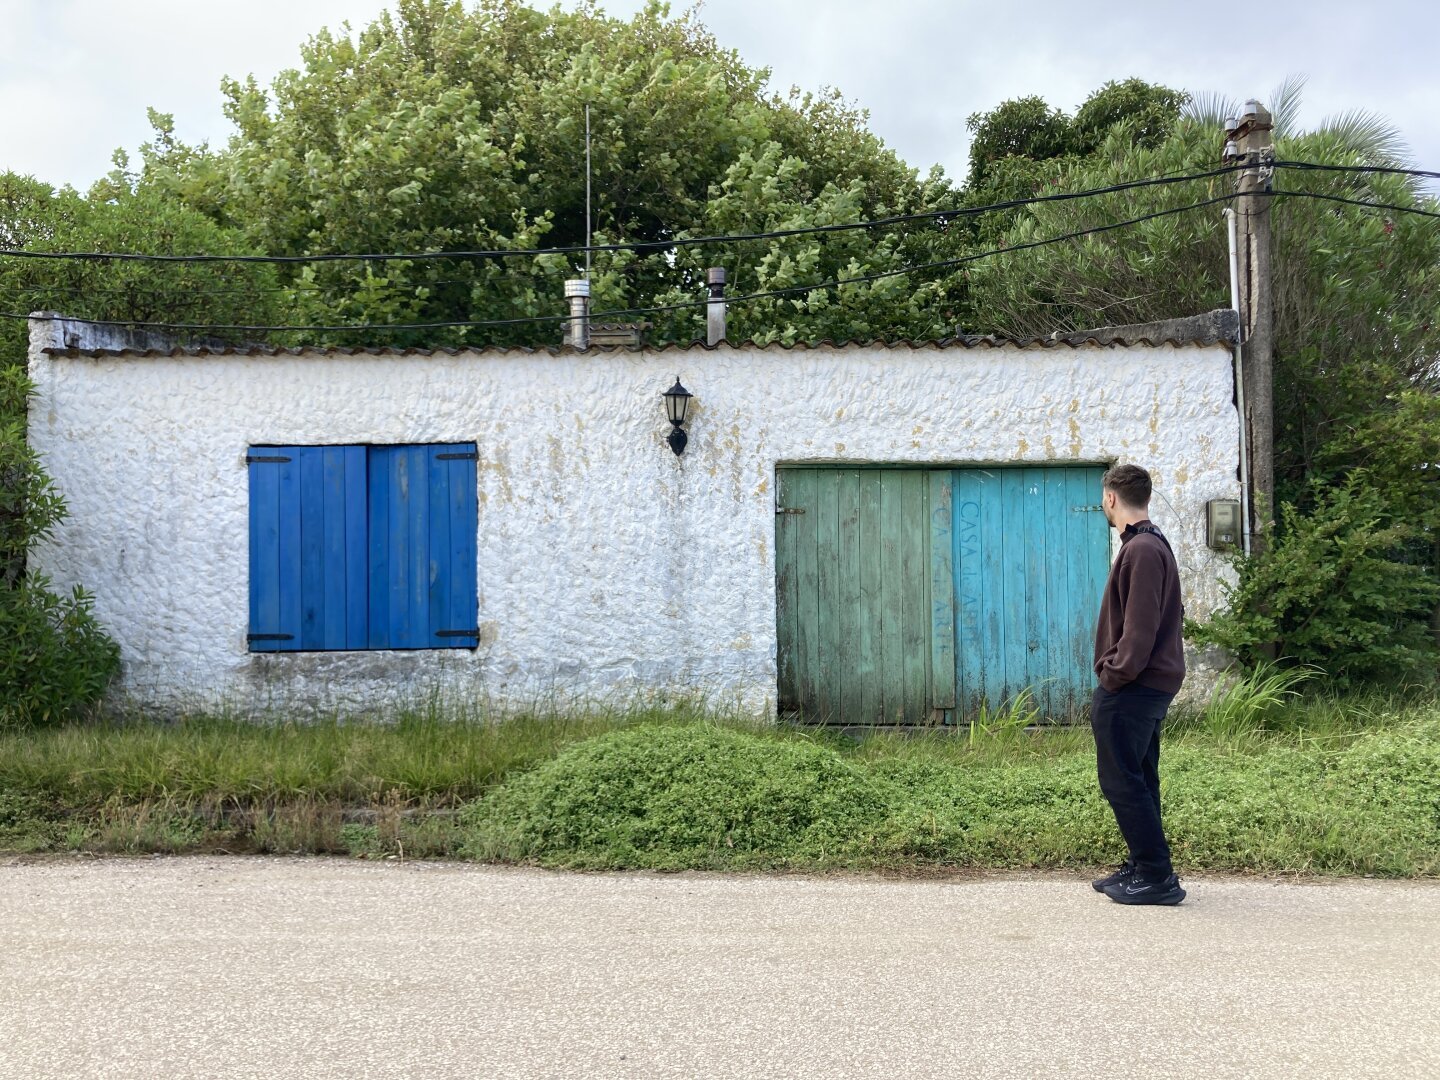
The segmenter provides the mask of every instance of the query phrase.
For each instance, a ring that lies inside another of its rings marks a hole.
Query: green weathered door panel
[[[918,724],[932,721],[933,710],[953,705],[953,660],[942,651],[938,691],[932,684],[935,656],[932,628],[937,616],[932,594],[931,539],[937,527],[930,513],[931,480],[924,470],[819,468],[779,469],[777,481],[777,605],[779,705],[782,712],[797,712],[814,721],[853,724]],[[942,530],[948,545],[948,521]],[[948,594],[940,607],[948,609]]]

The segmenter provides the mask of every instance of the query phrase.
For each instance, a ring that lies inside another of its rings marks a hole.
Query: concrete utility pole
[[[1243,434],[1248,446],[1251,521],[1245,523],[1259,546],[1274,514],[1273,370],[1273,296],[1271,284],[1271,201],[1269,195],[1273,170],[1272,115],[1259,101],[1248,101],[1240,118],[1227,121],[1227,157],[1247,166],[1236,174],[1239,229],[1238,265],[1244,401]]]

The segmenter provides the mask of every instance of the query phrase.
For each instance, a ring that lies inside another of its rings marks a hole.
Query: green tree
[[[53,309],[71,317],[120,322],[144,321],[252,324],[281,322],[290,314],[288,295],[270,266],[182,263],[161,265],[125,260],[60,260],[0,257],[0,307],[14,313]],[[116,169],[84,196],[70,188],[55,189],[35,179],[12,173],[0,173],[0,244],[7,248],[44,252],[134,252],[152,254],[247,253],[244,238],[154,188],[137,188],[122,159]],[[0,367],[25,366],[29,330],[24,320],[0,319]]]
[[[967,186],[972,192],[987,188],[990,173],[997,163],[1012,157],[1040,161],[1067,155],[1075,150],[1071,120],[1064,113],[1051,107],[1038,95],[1005,101],[988,112],[978,112],[967,118],[967,128],[972,134],[970,147]]]
[[[1190,94],[1156,84],[1150,84],[1136,77],[1120,81],[1110,81],[1089,96],[1077,111],[1071,125],[1071,144],[1075,152],[1086,155],[1097,149],[1113,129],[1124,125],[1137,146],[1152,147],[1158,145],[1168,137],[1190,100]]]
[[[303,48],[301,68],[280,74],[267,92],[252,80],[223,85],[236,134],[217,152],[176,143],[167,117],[156,115],[157,139],[146,148],[145,181],[243,234],[257,247],[280,254],[534,248],[585,243],[585,105],[592,111],[594,242],[662,242],[716,232],[744,232],[837,223],[952,207],[956,196],[936,173],[924,181],[866,129],[865,115],[836,95],[776,95],[767,90],[767,76],[720,47],[691,14],[674,19],[656,2],[628,22],[607,17],[593,5],[541,13],[513,0],[484,0],[471,10],[448,0],[404,0],[353,36],[320,32]],[[287,277],[318,321],[332,323],[514,319],[561,314],[561,282],[584,264],[579,256],[311,264]],[[705,265],[727,265],[736,294],[855,276],[954,251],[961,239],[942,230],[919,228],[872,246],[861,233],[760,242],[728,247],[595,254],[591,281],[597,312],[702,298]],[[732,331],[794,340],[836,334],[929,335],[942,332],[947,295],[936,287],[910,303],[904,280],[736,309]],[[556,342],[557,324],[393,334],[395,344]],[[687,339],[703,334],[702,309],[658,318],[660,336]],[[377,331],[353,337],[374,344]]]
[[[1155,147],[1169,136],[1190,98],[1185,92],[1133,78],[1107,82],[1084,101],[1073,118],[1034,96],[1004,102],[991,111],[973,114],[967,123],[973,134],[964,204],[973,207],[1025,199],[1058,187],[1062,176],[1076,169],[1082,160],[1095,153],[1112,131],[1121,130],[1136,146]],[[1019,216],[1019,211],[991,212],[973,224],[973,234],[988,249],[1000,242]]]

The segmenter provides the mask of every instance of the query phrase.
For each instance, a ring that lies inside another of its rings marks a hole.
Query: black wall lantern
[[[688,440],[687,434],[683,429],[690,401],[693,395],[682,386],[677,376],[675,384],[662,395],[665,401],[666,416],[674,428],[667,437],[667,441],[672,450],[677,456],[683,453]]]

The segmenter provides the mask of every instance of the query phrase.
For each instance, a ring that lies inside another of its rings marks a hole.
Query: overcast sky
[[[871,112],[871,128],[915,168],[939,163],[956,179],[966,171],[966,116],[1012,97],[1036,93],[1069,111],[1106,80],[1137,76],[1187,90],[1263,97],[1288,74],[1309,76],[1301,124],[1311,127],[1333,113],[1358,107],[1384,114],[1403,130],[1417,165],[1440,170],[1440,78],[1434,52],[1440,37],[1440,5],[1431,0],[1377,0],[1373,3],[1283,0],[1249,6],[1156,0],[1115,4],[1044,0],[1005,3],[992,0],[709,0],[702,17],[725,46],[736,48],[748,64],[772,68],[775,88],[835,86]],[[135,148],[148,137],[146,106],[174,114],[180,139],[223,143],[229,132],[218,87],[221,77],[253,74],[266,84],[280,69],[297,65],[299,44],[322,26],[363,25],[389,4],[379,0],[0,0],[8,38],[0,65],[0,167],[83,188],[107,171],[114,147]],[[626,17],[644,5],[642,0],[610,0],[605,10]]]

